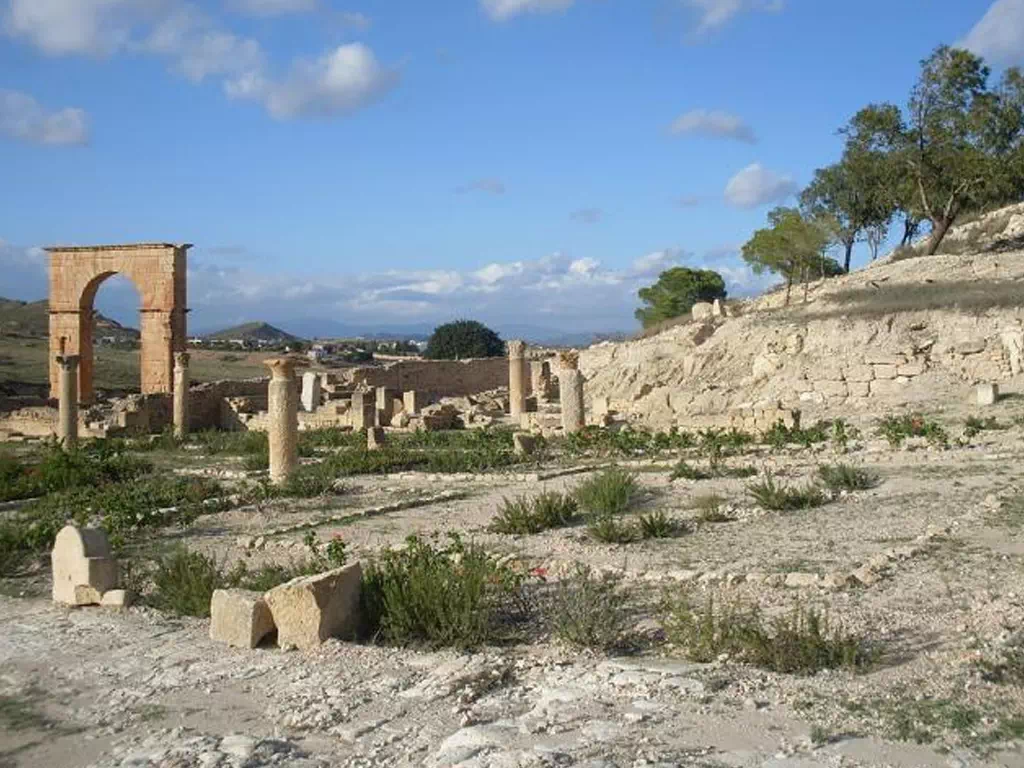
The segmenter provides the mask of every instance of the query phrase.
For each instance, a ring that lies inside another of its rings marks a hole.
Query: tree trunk
[[[787,283],[785,301],[785,305],[788,306],[790,302],[792,285],[793,283],[792,274],[787,279]]]
[[[854,247],[854,242],[851,240],[845,243],[844,272],[849,274],[853,247]]]
[[[951,226],[953,222],[953,217],[944,217],[937,220],[932,220],[932,232],[929,238],[926,251],[926,255],[934,255]]]
[[[908,216],[904,220],[904,234],[901,243],[901,247],[904,247],[910,244],[919,229],[920,222]]]

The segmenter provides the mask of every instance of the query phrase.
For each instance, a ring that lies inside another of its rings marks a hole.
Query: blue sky
[[[764,287],[735,256],[770,207],[785,201],[840,150],[835,130],[870,101],[904,101],[923,57],[940,43],[962,43],[987,56],[995,68],[1024,62],[1024,0],[504,0],[0,0],[0,295],[35,300],[46,293],[42,245],[158,241],[193,242],[189,289],[194,329],[259,318],[308,330],[319,321],[352,325],[413,325],[469,315],[505,328],[520,325],[578,331],[632,328],[636,289],[674,263],[719,268],[736,294]],[[98,295],[99,308],[132,323],[136,298],[128,286],[111,279]]]

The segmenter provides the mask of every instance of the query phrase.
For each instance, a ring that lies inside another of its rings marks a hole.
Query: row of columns
[[[583,390],[584,378],[578,367],[578,356],[573,354],[563,354],[559,356],[560,366],[558,373],[563,429],[565,433],[574,433],[585,427],[584,394]],[[526,409],[527,384],[529,380],[527,372],[526,343],[520,340],[512,340],[507,343],[509,366],[509,413],[513,420],[519,420]]]

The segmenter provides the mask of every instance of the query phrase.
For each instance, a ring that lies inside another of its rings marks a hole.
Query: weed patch
[[[835,465],[823,465],[818,467],[817,474],[820,481],[826,488],[836,492],[843,490],[848,491],[857,491],[866,490],[876,487],[880,481],[878,475],[865,469],[840,463]]]
[[[735,517],[726,512],[724,508],[728,500],[724,497],[716,494],[707,494],[694,497],[691,503],[691,508],[697,511],[697,521],[704,523],[723,523],[735,521]]]
[[[613,516],[626,512],[632,504],[639,491],[639,486],[635,475],[616,467],[607,470],[585,481],[576,487],[574,494],[581,507],[592,515]]]
[[[637,524],[640,535],[643,539],[657,539],[670,538],[678,534],[682,528],[681,524],[668,516],[664,510],[657,510],[646,514],[640,515],[637,519]]]
[[[919,413],[896,416],[887,416],[878,423],[876,434],[886,438],[893,448],[899,448],[909,437],[923,437],[932,445],[945,447],[948,443],[948,434],[938,423],[930,420]]]
[[[533,497],[522,496],[512,500],[504,499],[498,514],[491,523],[490,529],[496,533],[521,535],[538,533],[550,529],[564,527],[573,523],[578,517],[578,503],[574,497],[554,492],[546,492]]]
[[[768,474],[761,481],[748,485],[747,492],[762,508],[772,511],[795,511],[819,507],[827,503],[828,499],[820,487],[811,484],[801,487],[791,487],[776,483],[773,475]]]
[[[611,574],[596,575],[587,565],[577,564],[572,574],[557,583],[549,608],[550,619],[555,637],[573,647],[607,651],[619,642],[627,625],[627,616],[624,610],[619,578]]]

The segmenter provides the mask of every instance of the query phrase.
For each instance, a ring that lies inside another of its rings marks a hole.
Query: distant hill
[[[299,338],[265,322],[250,322],[208,334],[204,337],[209,340],[229,340],[240,339],[246,341],[259,341],[271,343],[285,343],[303,340]]]
[[[48,300],[29,302],[8,299],[0,297],[0,335],[11,335],[41,338],[49,337]],[[106,337],[114,337],[118,342],[133,341],[139,338],[139,331],[133,328],[127,327],[97,312],[94,318],[94,342]]]

